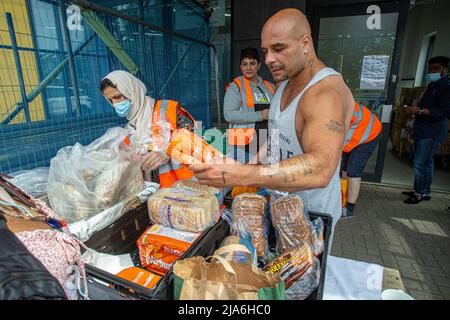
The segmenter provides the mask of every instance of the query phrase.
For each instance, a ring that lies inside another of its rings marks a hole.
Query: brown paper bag
[[[205,258],[201,257],[194,257],[175,262],[174,269],[174,295],[175,299],[186,300],[273,300],[285,300],[285,295],[284,282],[276,275],[261,270],[251,265],[251,259],[248,259],[249,264],[244,264],[226,260],[219,255],[216,255]]]

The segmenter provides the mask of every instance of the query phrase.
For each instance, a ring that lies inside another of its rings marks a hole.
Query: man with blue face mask
[[[420,100],[418,106],[405,106],[407,113],[415,115],[415,120],[413,128],[414,152],[414,164],[415,172],[414,191],[403,192],[401,193],[410,197],[403,202],[409,204],[416,204],[422,201],[431,199],[431,187],[434,167],[433,156],[436,151],[447,136],[448,128],[448,120],[450,117],[450,82],[447,76],[449,68],[449,58],[440,56],[429,59],[427,79],[428,87]]]

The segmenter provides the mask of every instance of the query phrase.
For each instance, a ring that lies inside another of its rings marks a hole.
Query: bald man
[[[269,68],[275,81],[282,81],[271,103],[269,118],[269,133],[271,137],[268,146],[266,155],[260,153],[260,159],[264,159],[262,165],[221,164],[211,165],[190,165],[200,183],[218,187],[238,185],[264,187],[269,189],[294,193],[300,196],[304,202],[306,210],[331,214],[333,218],[333,230],[342,213],[339,165],[344,143],[345,134],[349,127],[354,108],[354,102],[352,94],[340,75],[332,69],[327,67],[317,58],[312,41],[310,26],[304,14],[295,9],[285,9],[278,12],[267,21],[262,30],[262,49],[265,54],[265,62]],[[332,236],[331,235],[329,249],[331,249]]]

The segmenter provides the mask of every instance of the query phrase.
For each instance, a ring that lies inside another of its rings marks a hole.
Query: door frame
[[[399,72],[401,55],[405,37],[406,26],[409,9],[409,0],[391,1],[385,1],[343,0],[319,0],[313,1],[309,0],[307,7],[307,12],[311,27],[314,46],[317,54],[319,55],[318,48],[319,27],[321,18],[332,17],[339,17],[359,15],[367,15],[367,9],[369,5],[377,5],[381,8],[381,13],[398,13],[397,29],[396,36],[390,69],[388,91],[386,104],[394,106],[394,102]],[[364,172],[362,180],[372,182],[381,183],[391,124],[390,123],[383,123],[376,163],[375,172]],[[397,76],[393,82],[393,75]]]

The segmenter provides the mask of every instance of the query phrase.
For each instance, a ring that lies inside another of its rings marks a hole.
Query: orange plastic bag
[[[149,289],[153,289],[162,277],[158,275],[152,273],[146,270],[136,267],[131,267],[119,272],[116,276],[121,278],[132,282],[142,286]]]
[[[137,241],[137,245],[139,249],[140,260],[142,266],[151,271],[164,276],[169,270],[172,264],[179,259],[197,238],[200,234],[191,232],[181,231],[161,225],[155,224],[145,231]]]
[[[213,159],[222,155],[219,151],[207,143],[198,135],[183,128],[175,131],[173,135],[166,152],[169,157],[182,164],[188,165],[195,164],[200,164],[209,162]]]

